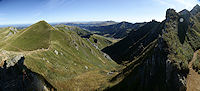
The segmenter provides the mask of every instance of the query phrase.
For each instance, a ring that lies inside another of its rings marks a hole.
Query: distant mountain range
[[[112,21],[98,21],[94,22],[77,22],[61,23],[50,23],[50,25],[54,26],[58,25],[62,25],[62,24],[64,25],[80,27],[81,28],[92,32],[93,33],[107,37],[111,37],[114,38],[119,39],[123,38],[128,35],[129,32],[133,30],[135,31],[141,27],[142,26],[146,24],[145,22],[143,23],[137,23],[133,24],[128,22],[120,22],[120,23]],[[15,27],[19,29],[23,29],[31,25],[32,24],[21,24],[17,25],[1,25],[0,27],[8,27],[10,26]]]
[[[96,34],[97,34],[108,37],[117,38],[123,38],[127,36],[129,32],[133,30],[134,31],[135,31],[147,23],[136,23],[134,24],[126,22],[119,22],[121,23],[111,24],[113,25],[99,26],[84,26],[83,28],[90,30],[88,31],[92,31],[94,32],[95,30]]]
[[[76,27],[87,26],[104,26],[118,23],[114,21],[94,21],[90,22],[64,22],[52,23],[48,23],[53,26],[61,24],[72,26],[78,26]],[[0,27],[11,27],[9,26],[20,28],[25,28],[33,24],[12,24],[10,25],[0,25]]]
[[[75,22],[61,23],[62,24],[71,26],[75,26],[83,28],[85,27],[94,26],[105,26],[110,25],[118,23],[114,21],[93,21],[91,22]]]

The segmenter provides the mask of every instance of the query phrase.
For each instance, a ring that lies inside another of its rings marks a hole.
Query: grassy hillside
[[[57,28],[59,30],[68,31],[72,31],[76,32],[79,36],[84,37],[88,37],[93,34],[88,31],[83,29],[82,29],[78,27],[73,26],[69,26],[62,24],[59,25],[56,25],[55,28]]]
[[[92,35],[89,39],[93,44],[97,45],[99,49],[102,49],[116,42],[117,40],[116,39],[106,38],[106,37],[94,34],[95,35]]]
[[[66,31],[52,28],[47,22],[41,21],[9,37],[6,41],[7,45],[2,46],[4,50],[14,54],[21,54],[25,55],[25,60],[24,62],[26,67],[32,71],[37,73],[41,75],[54,87],[59,91],[74,90],[80,90],[78,89],[87,90],[94,90],[100,87],[103,87],[107,82],[109,78],[114,75],[107,75],[108,72],[115,70],[118,65],[113,61],[109,59],[99,50],[94,47],[91,42],[86,39],[80,37],[76,32],[72,31]]]
[[[93,34],[90,32],[86,30],[82,29],[78,27],[73,26],[69,26],[61,24],[62,25],[56,25],[55,28],[59,29],[57,30],[62,30],[66,32],[70,31],[74,31],[75,32],[80,36],[83,38],[86,38],[86,40],[89,39],[88,41],[90,42],[99,49],[102,49],[106,47],[107,46],[111,45],[111,44],[116,42],[119,40],[115,39],[109,38],[99,35]]]
[[[41,48],[47,49],[49,47],[50,43],[50,36],[51,32],[55,30],[54,28],[49,25],[49,24],[44,21],[41,21],[27,28],[22,31],[19,32],[21,33],[16,34],[6,41],[7,45],[5,46],[4,46],[6,50],[15,51],[32,51],[38,49],[43,49]]]

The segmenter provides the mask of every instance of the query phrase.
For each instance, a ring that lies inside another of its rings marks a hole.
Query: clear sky
[[[150,21],[154,19],[158,21],[162,21],[165,17],[165,13],[168,8],[173,8],[179,11],[183,9],[186,9],[191,10],[196,4],[200,4],[198,0],[0,0],[0,25],[9,24],[25,24],[30,23],[28,24],[34,23],[41,20],[44,20],[48,22],[64,22],[85,21],[104,21],[109,20],[118,21],[139,22]]]

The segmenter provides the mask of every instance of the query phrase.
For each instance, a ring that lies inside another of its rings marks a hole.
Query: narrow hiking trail
[[[193,70],[192,65],[195,60],[196,60],[197,56],[197,54],[198,56],[200,51],[199,50],[195,52],[191,61],[188,66],[189,68],[189,73],[187,77],[187,91],[200,91],[200,73],[199,75],[196,71],[195,73],[195,70]]]

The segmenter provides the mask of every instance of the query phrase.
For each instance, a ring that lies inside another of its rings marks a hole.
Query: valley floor
[[[200,75],[196,72],[195,71],[192,67],[192,63],[196,60],[199,50],[195,52],[193,56],[192,60],[189,64],[189,73],[187,79],[187,91],[200,91]]]

